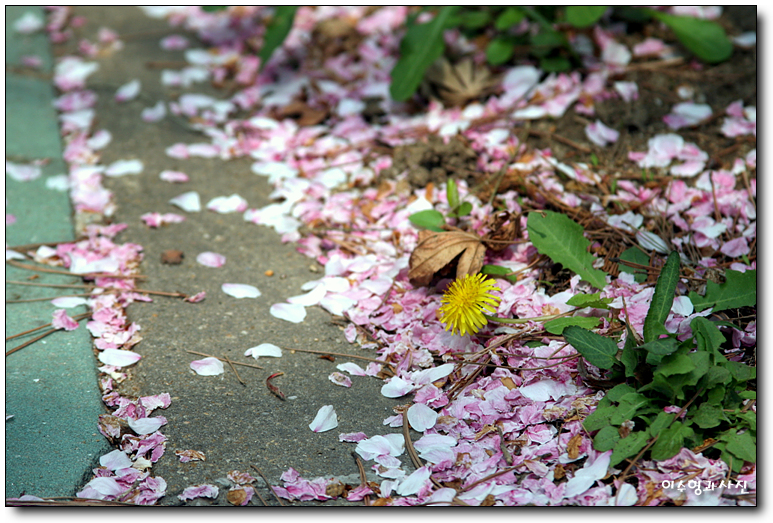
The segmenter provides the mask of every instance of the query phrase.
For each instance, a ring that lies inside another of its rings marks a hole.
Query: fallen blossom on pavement
[[[261,292],[255,287],[251,285],[243,284],[225,283],[220,286],[223,292],[238,299],[245,298],[256,298],[261,296]]]
[[[116,91],[115,98],[116,102],[124,102],[132,100],[138,96],[140,92],[141,88],[141,84],[139,80],[135,79],[123,85]]]
[[[146,213],[140,216],[140,217],[147,226],[155,228],[163,226],[167,224],[178,223],[185,221],[185,217],[174,213],[166,213],[162,214],[156,212],[152,213]]]
[[[293,323],[300,323],[306,318],[306,311],[304,306],[299,304],[282,303],[272,304],[269,311],[272,316]]]
[[[199,254],[196,259],[197,263],[207,267],[215,268],[219,268],[223,266],[226,262],[226,258],[221,254],[207,251]]]
[[[69,317],[64,309],[57,309],[53,314],[52,327],[56,329],[63,329],[66,331],[71,331],[77,329],[79,325],[78,322]]]
[[[184,172],[168,170],[164,170],[159,174],[159,178],[164,181],[171,183],[184,183],[189,181],[189,176]]]
[[[131,351],[109,348],[104,350],[98,355],[98,359],[105,364],[117,367],[123,367],[132,365],[141,359],[140,355]]]
[[[261,357],[282,357],[282,349],[274,344],[268,343],[263,343],[259,345],[248,349],[244,353],[245,356],[251,356],[257,360]]]
[[[198,374],[204,376],[209,376],[218,375],[224,373],[224,365],[219,359],[212,357],[207,357],[202,359],[194,361],[190,363],[190,368],[194,370]]]
[[[320,408],[317,414],[309,427],[314,432],[324,432],[332,429],[338,427],[338,422],[336,413],[332,405],[327,405]]]
[[[200,485],[196,485],[185,488],[182,493],[177,496],[182,501],[188,501],[200,497],[217,498],[219,491],[218,487],[210,484],[202,484]]]
[[[168,202],[188,212],[201,212],[201,206],[200,197],[197,191],[189,191],[172,199]]]

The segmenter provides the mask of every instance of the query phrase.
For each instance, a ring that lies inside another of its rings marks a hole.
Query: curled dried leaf
[[[483,241],[484,245],[488,248],[495,251],[500,251],[508,247],[511,243],[519,234],[519,216],[513,213],[507,212],[501,212],[489,218],[489,232],[484,236]]]
[[[421,231],[419,235],[419,242],[409,258],[409,278],[412,285],[417,286],[424,286],[429,284],[436,273],[445,267],[460,255],[456,268],[456,279],[468,274],[473,275],[478,273],[482,269],[486,248],[478,235],[461,231],[445,231],[441,232]]]
[[[430,96],[438,98],[448,105],[461,106],[471,101],[490,94],[498,83],[498,79],[493,75],[485,65],[476,65],[470,57],[452,65],[447,59],[441,57],[429,67],[425,76],[425,89],[430,92]]]

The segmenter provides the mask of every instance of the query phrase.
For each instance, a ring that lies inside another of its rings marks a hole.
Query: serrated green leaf
[[[568,305],[576,307],[580,309],[588,307],[602,309],[608,309],[610,303],[614,300],[611,298],[600,298],[600,292],[590,294],[577,294],[568,299],[566,303]]]
[[[617,361],[614,356],[616,355],[618,348],[615,342],[610,339],[577,326],[569,326],[563,330],[563,335],[567,342],[573,346],[589,363],[601,369],[610,369]]]
[[[495,28],[500,31],[503,31],[521,22],[525,16],[519,8],[514,6],[510,6],[505,9],[497,18],[495,22]]]
[[[400,47],[400,57],[391,72],[390,96],[397,101],[405,101],[413,95],[421,82],[428,67],[441,56],[445,48],[443,33],[446,28],[446,22],[457,10],[459,6],[444,6],[430,22],[423,24],[413,25],[408,28]]]
[[[665,264],[662,269],[657,281],[652,299],[643,327],[643,337],[645,342],[650,342],[659,338],[660,334],[668,334],[664,326],[672,306],[679,277],[680,261],[679,255],[676,251],[672,251],[669,255]]]
[[[653,460],[662,460],[671,458],[675,455],[683,448],[685,439],[691,437],[694,431],[689,427],[686,426],[679,421],[674,421],[669,427],[664,429],[660,434],[657,440],[652,446],[650,450],[650,455]]]
[[[487,61],[492,65],[500,65],[506,63],[513,56],[515,47],[512,39],[505,36],[500,36],[492,39],[487,46],[485,52]]]
[[[748,425],[751,430],[756,431],[757,426],[756,425],[756,412],[752,411],[743,412],[738,414],[737,417],[743,419]]]
[[[566,6],[566,21],[575,27],[580,28],[588,27],[596,23],[604,14],[608,8],[608,6],[596,6],[587,5],[583,6]]]
[[[583,422],[583,426],[588,432],[592,432],[610,424],[609,419],[617,410],[617,406],[607,405],[608,406],[598,407],[594,412],[587,416]]]
[[[649,436],[647,431],[636,431],[631,433],[625,438],[621,438],[615,445],[610,460],[609,466],[613,467],[622,461],[627,458],[633,457],[647,445]]]
[[[445,219],[440,212],[432,209],[428,209],[410,215],[408,218],[410,222],[416,226],[428,229],[432,231],[439,232],[443,231],[442,225],[445,224]]]
[[[292,28],[294,20],[295,14],[299,6],[284,6],[280,5],[275,7],[274,15],[267,25],[264,37],[263,45],[258,55],[260,59],[260,69],[262,70],[265,65],[270,59],[275,50],[282,44]]]
[[[650,434],[654,436],[658,435],[661,431],[668,427],[674,419],[676,415],[675,413],[669,413],[661,411],[652,422],[650,425]]]
[[[691,414],[690,419],[699,427],[703,429],[716,427],[726,419],[721,405],[711,404],[707,402],[704,402]]]
[[[752,436],[752,432],[748,430],[740,434],[734,431],[730,433],[726,441],[727,441],[726,450],[742,460],[756,463],[757,451],[756,438]]]
[[[608,425],[600,429],[593,439],[593,446],[595,450],[602,452],[612,449],[620,438],[618,429],[612,426]]]
[[[673,338],[660,338],[641,345],[639,348],[647,351],[653,354],[663,356],[670,354],[677,350],[678,346],[678,342]]]
[[[687,355],[679,354],[672,354],[665,357],[653,372],[661,374],[664,376],[669,376],[677,374],[687,374],[695,369],[695,365],[691,359]]]
[[[756,270],[748,270],[742,273],[738,271],[727,270],[725,274],[726,282],[720,285],[708,280],[706,287],[706,295],[703,297],[693,291],[688,294],[697,312],[713,306],[715,312],[747,306],[755,306],[757,302],[756,296],[757,286],[757,279]]]
[[[598,289],[603,289],[606,284],[606,272],[593,268],[594,256],[587,251],[591,243],[583,236],[583,227],[564,215],[550,211],[544,211],[544,217],[538,212],[530,212],[527,221],[527,227],[530,239],[539,252],[548,256],[555,262],[560,264],[579,275],[583,279]]]
[[[630,247],[618,256],[621,260],[645,266],[648,266],[650,262],[649,256],[638,248],[634,247]],[[637,283],[641,283],[645,282],[648,276],[648,272],[646,270],[628,266],[623,263],[619,263],[618,266],[621,272],[629,273],[634,275],[634,279]]]
[[[591,329],[598,326],[600,318],[594,317],[565,317],[563,318],[557,318],[544,323],[544,327],[547,332],[558,335],[562,334],[565,328],[571,326],[578,326],[587,329]]]
[[[648,10],[652,16],[669,26],[683,45],[700,59],[709,63],[717,63],[728,59],[732,55],[733,47],[724,30],[720,25],[712,21],[685,16],[678,16],[654,10]]]

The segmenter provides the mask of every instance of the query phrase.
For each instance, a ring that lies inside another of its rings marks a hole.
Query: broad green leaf
[[[611,298],[600,298],[600,292],[590,294],[577,294],[568,299],[566,303],[569,305],[576,307],[580,309],[588,307],[603,309],[608,309],[610,303],[614,300]]]
[[[617,412],[610,419],[610,423],[614,425],[618,425],[626,421],[635,418],[638,410],[644,407],[650,406],[650,400],[644,395],[637,392],[633,392],[625,395],[620,399]]]
[[[648,10],[652,16],[670,27],[682,44],[699,58],[707,63],[717,63],[728,59],[732,55],[733,47],[724,30],[720,25],[712,21],[685,16],[677,16],[654,10]]]
[[[260,68],[262,69],[269,60],[275,49],[281,46],[293,25],[295,14],[299,6],[284,6],[280,5],[275,7],[274,15],[267,25],[262,48],[258,55],[260,59]]]
[[[740,434],[732,431],[726,441],[727,441],[726,450],[740,459],[754,463],[757,458],[757,451],[756,438],[752,436],[752,432],[748,430]]]
[[[617,410],[616,406],[609,405],[602,407],[598,407],[594,412],[587,416],[583,422],[583,426],[588,432],[592,432],[610,424],[609,419]]]
[[[624,251],[619,257],[621,260],[635,263],[639,265],[648,266],[650,261],[649,256],[638,248],[632,247]],[[619,263],[618,265],[620,272],[630,273],[634,275],[634,279],[637,283],[641,283],[645,282],[648,276],[648,272],[646,270],[628,266],[623,263]]]
[[[599,432],[593,437],[593,446],[595,450],[602,452],[612,449],[620,438],[618,428],[608,425],[599,430]]]
[[[416,226],[437,232],[442,232],[443,230],[442,225],[445,224],[445,219],[440,212],[432,209],[428,209],[410,215],[408,218],[410,222]]]
[[[470,29],[479,29],[491,23],[491,14],[489,10],[483,10],[475,11],[467,9],[461,18],[461,26]]]
[[[690,326],[693,333],[697,349],[710,355],[712,361],[716,364],[727,361],[719,350],[720,346],[725,342],[725,338],[715,323],[703,317],[696,317],[690,322]]]
[[[227,8],[227,6],[201,6],[202,11],[207,12],[215,12],[228,9]]]
[[[457,10],[459,6],[444,6],[430,22],[423,24],[413,25],[408,28],[400,47],[400,57],[391,72],[390,94],[395,101],[405,101],[413,95],[421,82],[428,67],[441,56],[445,48],[443,36],[447,21]]]
[[[677,341],[673,338],[660,338],[642,345],[638,348],[643,349],[653,354],[664,356],[673,353],[678,347]]]
[[[594,256],[587,251],[591,243],[583,235],[583,227],[564,215],[550,211],[544,211],[544,216],[538,212],[530,212],[527,221],[527,227],[530,239],[539,252],[548,256],[553,261],[560,264],[579,275],[583,279],[598,289],[603,289],[606,284],[606,272],[593,268]]]
[[[633,457],[647,445],[649,435],[647,431],[636,431],[631,433],[625,438],[621,438],[614,446],[609,465],[613,467],[625,459]]]
[[[558,56],[556,57],[544,57],[540,58],[540,68],[546,72],[563,72],[571,70],[571,65],[570,61],[566,58],[562,56]]]
[[[572,325],[582,327],[586,329],[591,329],[598,326],[600,318],[594,317],[567,317],[563,318],[559,318],[546,322],[544,325],[545,330],[550,333],[558,335],[562,334],[565,328]]]
[[[513,56],[514,50],[514,44],[512,39],[503,36],[499,36],[492,39],[487,46],[485,52],[488,63],[492,65],[500,65],[507,62]]]
[[[687,355],[679,354],[672,354],[665,357],[653,372],[661,374],[666,377],[677,374],[685,374],[689,373],[695,369],[695,365]]]
[[[484,274],[503,277],[512,282],[517,282],[517,275],[511,275],[512,269],[500,266],[485,264],[481,269],[481,273]]]
[[[692,437],[693,433],[692,429],[684,425],[679,421],[674,421],[669,427],[663,430],[657,440],[652,446],[650,450],[650,455],[653,460],[662,460],[670,458],[677,454],[681,450],[684,445],[684,439]]]
[[[739,414],[737,416],[745,421],[752,430],[756,431],[756,412],[751,411],[747,411]]]
[[[601,369],[610,369],[617,361],[615,357],[618,350],[616,343],[610,339],[578,326],[569,326],[563,330],[563,335],[567,342],[573,346],[589,363]]]
[[[636,342],[635,337],[630,327],[630,325],[626,324],[626,330],[627,334],[623,349],[620,356],[620,360],[624,367],[625,376],[629,378],[635,377],[640,360],[640,352],[636,350]]]
[[[757,399],[757,396],[756,391],[746,390],[748,391],[742,391],[737,394],[743,399]]]
[[[712,428],[717,426],[726,419],[721,405],[704,402],[698,408],[691,416],[692,421],[699,427],[703,429]]]
[[[495,28],[500,31],[503,31],[519,23],[523,20],[524,16],[523,12],[517,6],[510,6],[505,9],[497,18],[495,22]]]
[[[662,334],[668,334],[664,326],[672,306],[679,277],[680,262],[679,255],[676,251],[672,251],[669,255],[665,264],[662,268],[656,284],[655,289],[649,309],[643,325],[643,336],[645,342],[650,342],[657,339]]]
[[[714,312],[746,306],[756,306],[757,277],[756,270],[748,270],[742,273],[737,271],[728,270],[725,272],[726,282],[720,285],[708,280],[706,287],[706,296],[702,297],[693,291],[688,294],[697,311],[701,311],[712,306]]]
[[[727,385],[732,378],[731,374],[726,368],[716,365],[712,365],[702,379],[701,386],[708,390],[713,388],[717,385]]]
[[[539,57],[543,57],[548,55],[552,49],[565,46],[567,43],[566,37],[561,32],[553,30],[543,30],[531,36],[530,41],[531,49],[531,53]]]
[[[447,200],[449,206],[452,210],[456,209],[459,205],[459,197],[458,188],[455,181],[449,178],[447,182],[446,188],[446,192]]]
[[[608,6],[592,6],[587,5],[583,6],[566,6],[566,21],[575,27],[580,28],[588,27],[596,23],[604,14],[608,8]]]
[[[473,207],[471,203],[466,201],[461,203],[455,213],[456,217],[461,217],[469,215],[471,212]]]
[[[743,382],[757,378],[756,377],[756,368],[747,365],[740,362],[730,361],[726,361],[723,365],[737,382]]]
[[[650,425],[650,433],[653,437],[659,434],[663,430],[669,426],[674,419],[676,415],[675,413],[668,413],[661,411],[653,421]]]
[[[623,396],[627,395],[627,394],[636,392],[635,388],[629,385],[624,383],[620,383],[611,389],[606,393],[605,398],[612,402],[619,402]]]
[[[709,354],[704,352],[694,352],[687,354],[695,367],[687,376],[686,385],[696,385],[698,382],[710,369],[712,367]]]

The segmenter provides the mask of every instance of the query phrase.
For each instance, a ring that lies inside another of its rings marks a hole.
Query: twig
[[[47,323],[47,324],[39,326],[17,334],[6,337],[5,340],[6,342],[12,339],[23,336],[44,328],[52,326],[52,323]],[[82,319],[91,315],[91,311],[87,313],[83,313],[79,315],[74,316],[72,319],[76,321],[80,321]],[[58,330],[57,328],[53,330]]]
[[[307,349],[289,348],[285,348],[285,350],[303,352],[317,354],[323,354],[343,357],[347,357],[365,360],[374,362],[386,365],[391,365],[391,363],[376,359],[362,356],[348,354],[338,353],[327,351],[322,351]]]
[[[264,369],[263,367],[256,365],[252,364],[248,364],[240,362],[231,361],[227,358],[222,358],[207,354],[186,349],[186,353],[187,352],[207,357],[213,357],[221,361],[225,362],[229,362],[236,365],[240,365],[260,369]]]
[[[353,451],[350,453],[355,460],[360,475],[361,481],[360,485],[367,485],[367,477],[362,462],[357,454]],[[370,506],[370,499],[369,495],[365,495],[363,501],[365,506]]]
[[[282,502],[281,498],[277,495],[270,483],[266,477],[258,467],[254,465],[250,466],[255,469],[257,471],[264,481],[269,489],[276,498],[281,506],[285,506]]]
[[[139,279],[148,278],[144,275],[125,275],[106,273],[83,273],[79,274],[68,271],[53,269],[45,267],[39,267],[34,265],[22,263],[15,260],[6,260],[6,263],[19,268],[33,271],[79,277],[97,278],[102,277],[108,278],[129,279]]]
[[[44,287],[59,288],[69,288],[90,289],[94,289],[98,287],[94,285],[80,284],[63,284],[41,283],[26,282],[6,280],[6,285],[11,284],[15,285],[32,286]]]
[[[531,129],[528,134],[546,139],[548,138],[552,138],[559,142],[576,149],[584,153],[588,154],[592,152],[591,149],[572,140],[563,136],[559,135],[555,133],[548,133]]]
[[[5,304],[14,303],[25,303],[51,300],[62,297],[90,297],[94,294],[90,293],[86,293],[84,294],[61,295],[55,296],[43,297],[27,299],[19,300],[6,300]]]
[[[225,355],[225,360],[229,365],[232,369],[236,376],[238,381],[244,386],[246,386],[246,384],[240,377],[237,370],[236,369],[233,362],[226,356]]]

